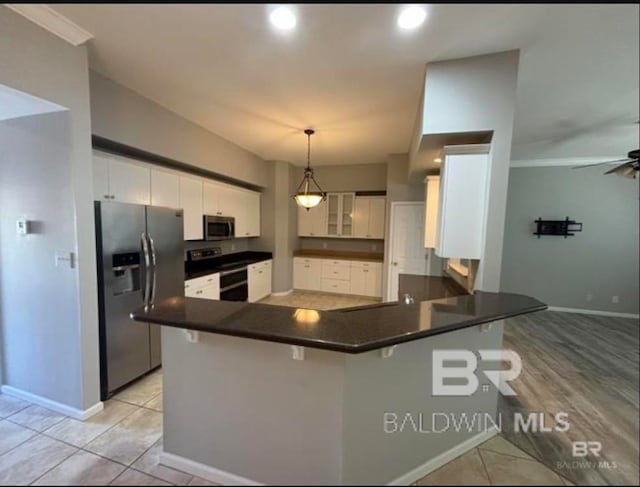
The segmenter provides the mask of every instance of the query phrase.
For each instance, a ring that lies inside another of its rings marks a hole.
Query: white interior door
[[[390,235],[391,243],[389,251],[388,267],[387,301],[396,301],[398,297],[398,290],[399,274],[410,274],[425,275],[427,271],[427,252],[423,246],[424,236],[424,204],[420,202],[393,202],[391,208],[391,230]]]

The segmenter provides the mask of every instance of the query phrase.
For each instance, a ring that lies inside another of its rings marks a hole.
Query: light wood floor
[[[553,424],[553,414],[563,411],[569,413],[570,429],[565,433],[515,433],[511,424],[503,424],[505,438],[577,485],[638,485],[639,479],[639,320],[554,312],[540,312],[507,320],[504,338],[504,348],[512,349],[519,353],[523,362],[523,372],[512,384],[518,396],[501,398],[501,409],[503,420],[512,417],[512,412],[545,412],[547,425]],[[573,458],[572,453],[572,441],[600,441],[602,445],[601,457]],[[584,460],[596,463],[589,466]]]

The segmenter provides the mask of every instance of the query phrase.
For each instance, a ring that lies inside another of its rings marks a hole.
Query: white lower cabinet
[[[217,272],[216,274],[211,274],[198,278],[192,279],[185,281],[185,297],[218,300],[220,299],[220,276]]]
[[[322,278],[322,259],[304,258],[294,258],[294,288],[304,290],[320,291],[322,286],[321,284]]]
[[[378,297],[382,297],[382,264],[377,262],[371,262],[353,261],[351,269],[350,293],[358,295]]]
[[[293,285],[294,289],[319,291],[344,294],[351,294],[374,297],[382,297],[382,263],[378,262],[339,260],[331,259],[295,257],[294,262]]]
[[[271,294],[272,284],[272,260],[268,260],[252,264],[248,266],[248,302],[256,302]]]

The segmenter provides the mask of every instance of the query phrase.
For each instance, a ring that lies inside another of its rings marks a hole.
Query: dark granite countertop
[[[230,270],[263,261],[272,259],[272,253],[268,252],[247,251],[221,255],[212,259],[201,261],[185,261],[185,280],[193,279],[214,273]]]
[[[546,309],[546,305],[528,296],[505,293],[475,292],[472,296],[468,294],[433,300],[416,301],[412,304],[388,303],[346,310],[320,311],[253,303],[216,301],[180,297],[170,298],[157,304],[150,310],[139,309],[130,314],[135,320],[181,328],[348,353],[360,353],[502,319]]]
[[[384,253],[353,251],[342,251],[323,249],[319,249],[315,250],[311,249],[298,249],[293,252],[294,257],[302,257],[327,259],[350,260],[362,261],[383,262],[384,258]]]

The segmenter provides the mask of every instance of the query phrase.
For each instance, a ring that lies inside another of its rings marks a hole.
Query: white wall
[[[88,69],[85,47],[74,47],[0,5],[0,83],[67,108],[66,112],[4,122],[1,129],[3,142],[2,181],[0,211],[2,266],[0,277],[0,327],[7,336],[3,341],[4,373],[3,382],[77,409],[86,409],[99,401],[98,333],[96,265],[93,208]],[[15,234],[15,217],[25,214],[38,222],[38,233],[19,241]],[[76,269],[53,266],[55,251],[74,252],[78,258]],[[16,296],[17,290],[25,289],[34,280],[28,303]]]

